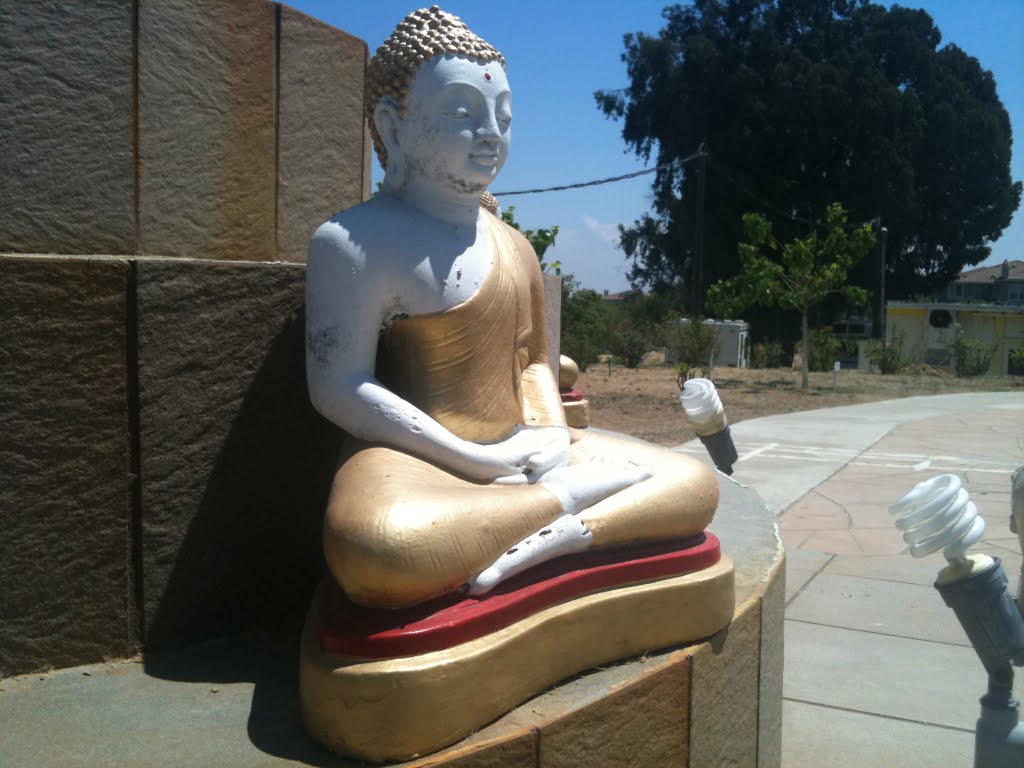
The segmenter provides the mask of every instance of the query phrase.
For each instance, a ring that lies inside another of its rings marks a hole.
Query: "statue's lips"
[[[471,153],[469,156],[472,161],[483,164],[492,165],[498,162],[498,153]]]

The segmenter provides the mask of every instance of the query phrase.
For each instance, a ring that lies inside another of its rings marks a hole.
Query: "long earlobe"
[[[399,108],[391,96],[383,96],[378,101],[374,109],[373,116],[374,124],[384,146],[390,156],[393,147],[397,149],[398,143]]]
[[[388,157],[385,166],[385,185],[396,191],[401,190],[405,184],[405,178],[404,165],[402,161],[403,155],[398,137],[400,123],[401,119],[398,106],[392,97],[384,96],[379,100],[374,109],[373,116],[374,124]]]

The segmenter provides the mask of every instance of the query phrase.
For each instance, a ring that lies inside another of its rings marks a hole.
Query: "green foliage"
[[[637,368],[652,345],[651,333],[649,327],[637,323],[625,313],[613,313],[609,319],[608,332],[608,342],[609,348],[613,355],[620,359],[627,368]]]
[[[784,346],[779,340],[765,340],[767,341],[752,344],[750,359],[750,366],[755,369],[778,368],[789,367]]]
[[[713,327],[709,325],[700,317],[690,317],[687,322],[674,321],[667,324],[666,340],[672,356],[677,362],[677,373],[681,383],[695,376],[709,378],[712,372],[713,360],[720,350],[719,338]]]
[[[571,275],[563,276],[561,331],[561,352],[574,360],[582,371],[586,371],[589,366],[595,362],[599,353],[608,348],[608,328],[609,302],[605,301],[593,290],[579,288],[579,284]]]
[[[891,339],[885,340],[871,340],[866,346],[865,352],[870,361],[878,366],[880,373],[884,375],[894,375],[902,373],[909,365],[910,361],[905,350],[905,334],[901,331],[896,331]]]
[[[873,247],[874,235],[870,224],[847,231],[847,215],[841,205],[834,203],[828,207],[824,238],[814,231],[807,237],[780,245],[773,236],[771,223],[762,215],[749,213],[743,216],[744,241],[739,244],[740,273],[732,278],[718,281],[708,290],[708,307],[724,316],[736,316],[749,307],[775,307],[799,311],[802,317],[804,365],[802,387],[807,389],[808,336],[807,319],[809,310],[823,301],[829,294],[841,293],[846,301],[854,306],[866,304],[868,294],[861,288],[847,284],[848,273]]]
[[[1008,359],[1008,373],[1011,375],[1024,376],[1024,348],[1018,348],[1009,350]]]
[[[657,35],[626,34],[624,56],[628,87],[595,93],[598,109],[621,122],[624,142],[644,160],[656,159],[658,170],[653,182],[653,211],[621,230],[621,245],[634,264],[630,277],[637,286],[668,287],[693,279],[698,230],[702,160],[681,163],[703,143],[708,151],[702,231],[715,236],[706,239],[703,272],[707,286],[738,271],[738,245],[742,239],[740,216],[756,199],[782,241],[800,237],[821,219],[829,203],[839,198],[854,222],[882,217],[888,230],[887,295],[896,296],[933,292],[969,265],[982,262],[1020,204],[1021,184],[1010,177],[1011,127],[991,72],[955,45],[946,45],[928,12],[912,8],[846,0],[695,0],[666,7],[664,28]],[[879,259],[868,259],[851,272],[851,283],[872,289],[878,285]]]
[[[826,217],[827,230],[824,239],[814,232],[802,239],[796,239],[781,246],[772,235],[772,224],[763,216],[752,212],[743,216],[745,240],[739,244],[741,274],[733,278],[718,281],[708,290],[708,305],[724,315],[736,315],[751,306],[778,307],[802,312],[820,303],[831,293],[841,292],[849,303],[856,306],[867,302],[867,293],[863,289],[846,284],[848,272],[875,245],[871,225],[864,225],[850,232],[846,230],[847,214],[837,202],[829,207]]]
[[[841,340],[834,336],[830,328],[822,328],[811,331],[808,337],[809,355],[808,368],[813,371],[828,371],[833,370],[834,363],[838,360],[842,349]]]
[[[515,206],[510,206],[500,214],[502,221],[520,231],[531,244],[539,260],[542,271],[547,272],[551,271],[556,275],[561,275],[561,261],[548,263],[543,260],[544,253],[554,245],[559,228],[556,224],[548,228],[523,230],[514,218]]]
[[[968,337],[960,324],[955,327],[952,345],[952,356],[955,374],[960,377],[975,377],[987,373],[995,350],[989,347],[982,341]]]

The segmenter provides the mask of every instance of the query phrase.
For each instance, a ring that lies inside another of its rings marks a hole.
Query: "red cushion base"
[[[551,606],[589,594],[629,584],[677,576],[701,570],[717,563],[721,556],[719,539],[707,532],[692,538],[643,546],[570,555],[537,566],[504,582],[486,595],[474,597],[453,593],[416,606],[394,610],[366,608],[353,604],[331,580],[327,579],[320,595],[318,634],[321,649],[328,653],[372,659],[417,655],[451,647],[489,634]]]

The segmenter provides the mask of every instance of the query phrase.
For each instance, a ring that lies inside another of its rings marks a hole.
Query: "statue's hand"
[[[498,443],[478,446],[485,459],[498,465],[500,471],[487,479],[503,484],[521,484],[532,483],[555,467],[568,465],[570,453],[570,440],[568,431],[560,427],[521,427],[510,437]]]
[[[560,499],[564,512],[568,514],[576,514],[592,506],[606,497],[647,479],[653,475],[650,469],[630,463],[606,462],[598,460],[569,466],[556,467],[540,478],[540,483]]]

